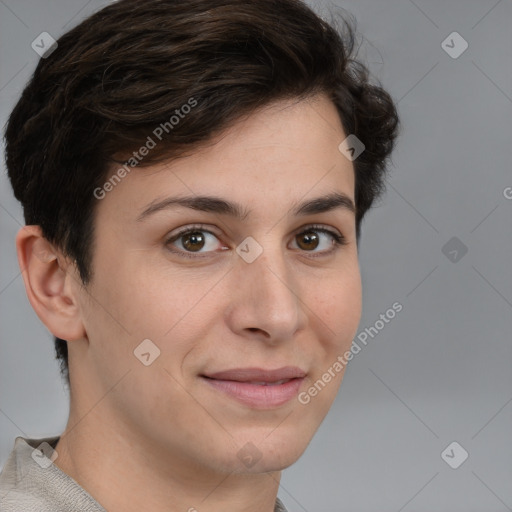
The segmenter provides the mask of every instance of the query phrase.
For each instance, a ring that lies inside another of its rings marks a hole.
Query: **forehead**
[[[354,191],[354,173],[352,163],[342,155],[338,148],[345,136],[335,105],[322,95],[302,101],[290,100],[277,102],[256,112],[232,125],[189,156],[146,167],[136,167],[113,188],[100,203],[100,208],[122,210],[125,215],[137,216],[147,204],[157,199],[162,199],[169,195],[212,195],[223,197],[236,195],[240,203],[265,208],[271,203],[296,202],[308,194],[321,195],[335,191],[342,192],[353,199]]]

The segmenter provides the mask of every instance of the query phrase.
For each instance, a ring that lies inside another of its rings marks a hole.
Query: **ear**
[[[18,261],[22,274],[28,299],[39,318],[53,335],[68,341],[72,341],[85,337],[85,330],[81,320],[81,316],[76,294],[80,284],[74,274],[74,266],[67,262],[62,253],[58,250],[43,237],[40,226],[22,226],[16,237],[16,245]]]

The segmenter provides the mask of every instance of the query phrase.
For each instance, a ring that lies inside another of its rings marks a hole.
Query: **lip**
[[[273,370],[269,370],[257,368],[238,368],[202,375],[203,380],[213,388],[224,393],[242,403],[256,409],[269,409],[281,406],[296,396],[306,375],[304,371],[297,367],[288,366]]]

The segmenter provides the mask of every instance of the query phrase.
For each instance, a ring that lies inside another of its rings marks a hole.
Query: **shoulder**
[[[274,512],[287,512],[287,510],[284,505],[279,498],[276,498],[276,502],[274,510]]]
[[[53,464],[53,459],[57,456],[53,449],[57,443],[59,437],[51,437],[39,439],[29,439],[21,437],[17,437],[12,451],[0,475],[0,512],[66,512],[72,509],[76,512],[106,512],[79,484]]]

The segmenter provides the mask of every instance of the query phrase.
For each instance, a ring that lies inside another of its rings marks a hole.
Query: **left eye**
[[[302,244],[298,244],[300,249],[303,249],[308,252],[311,252],[311,249],[317,249],[321,244],[322,237],[327,240],[324,246],[324,250],[315,251],[321,253],[330,253],[329,248],[344,244],[344,239],[342,235],[328,229],[322,228],[317,228],[313,227],[296,235],[294,240],[300,239]]]
[[[192,258],[196,254],[200,254],[214,251],[219,242],[218,236],[200,226],[196,226],[185,230],[172,236],[166,243],[167,246],[177,246],[179,250],[168,249],[172,252]],[[324,228],[313,226],[295,235],[294,241],[298,247],[306,252],[313,252],[321,254],[326,254],[332,252],[337,246],[345,244],[345,238],[337,232]],[[322,247],[322,239],[324,240],[323,249],[316,251],[314,250]],[[175,243],[179,241],[179,245]]]

